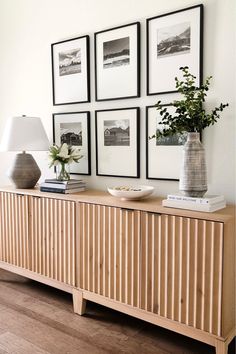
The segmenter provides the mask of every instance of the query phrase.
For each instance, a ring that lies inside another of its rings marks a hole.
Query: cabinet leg
[[[227,354],[228,352],[228,344],[225,342],[221,341],[217,341],[216,344],[216,354]]]
[[[74,312],[80,315],[83,315],[85,313],[86,309],[86,301],[87,300],[83,299],[83,295],[82,291],[75,289],[73,289],[73,304]]]

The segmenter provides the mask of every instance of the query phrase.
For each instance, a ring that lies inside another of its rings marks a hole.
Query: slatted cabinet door
[[[141,300],[141,308],[167,318],[216,335],[221,336],[222,280],[223,246],[223,224],[219,222],[213,222],[204,220],[142,212],[141,221],[142,228],[141,237]]]
[[[29,255],[28,232],[28,197],[20,194],[4,192],[0,192],[0,260],[7,263],[27,269],[29,269]]]
[[[137,307],[139,306],[139,286],[140,274],[139,270],[140,258],[140,212],[136,211],[112,207],[83,203],[79,203],[79,212],[78,219],[79,231],[78,242],[76,247],[77,257],[77,278],[76,287],[96,293],[117,301]]]
[[[68,201],[64,200],[41,197],[33,197],[29,197],[30,212],[29,229],[29,244],[31,257],[30,258],[30,270],[37,273],[61,282],[74,286],[75,284],[75,202]]]

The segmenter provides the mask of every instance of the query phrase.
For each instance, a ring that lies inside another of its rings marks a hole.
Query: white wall
[[[49,136],[52,140],[52,113],[86,110],[91,110],[92,171],[92,176],[87,178],[88,185],[95,188],[105,189],[107,185],[138,183],[155,185],[158,195],[164,195],[178,190],[178,183],[165,181],[150,181],[145,179],[145,106],[155,104],[158,98],[167,103],[172,100],[175,95],[163,95],[146,97],[145,62],[145,19],[157,15],[197,4],[198,2],[190,0],[123,0],[117,1],[105,0],[0,0],[0,136],[7,117],[24,114],[42,117],[45,126]],[[235,0],[204,0],[204,65],[204,76],[213,75],[207,107],[213,107],[221,102],[229,102],[230,106],[224,111],[220,120],[215,126],[208,128],[204,131],[203,140],[206,149],[208,170],[209,193],[214,194],[224,194],[229,202],[235,202],[235,133],[236,93],[235,66],[236,61],[235,50]],[[93,33],[100,30],[128,23],[134,21],[141,21],[141,35],[142,39],[141,52],[141,78],[142,82],[141,97],[137,99],[101,102],[94,102],[94,71],[93,48]],[[141,106],[141,179],[137,180],[97,177],[95,171],[94,110],[130,106]],[[53,107],[52,103],[51,74],[51,63],[50,44],[59,41],[79,36],[90,33],[91,45],[91,92],[92,102],[88,104],[70,105]],[[0,185],[10,184],[4,173],[10,165],[14,153],[0,153]],[[46,153],[34,153],[42,170],[44,178],[52,173],[48,168],[48,163]]]

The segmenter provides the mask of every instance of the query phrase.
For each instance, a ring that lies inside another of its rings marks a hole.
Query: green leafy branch
[[[183,76],[183,80],[179,80],[176,76],[175,80],[177,91],[183,95],[183,99],[174,101],[171,105],[175,107],[175,112],[173,115],[168,112],[167,108],[162,106],[161,101],[157,101],[156,108],[159,111],[162,118],[161,122],[158,124],[164,125],[163,130],[157,129],[156,133],[150,138],[174,135],[177,133],[192,132],[200,132],[207,127],[215,124],[220,117],[220,112],[230,104],[225,104],[221,103],[218,107],[214,108],[209,114],[203,107],[203,104],[207,95],[212,77],[212,76],[207,77],[204,83],[198,88],[196,84],[196,77],[189,72],[189,68],[186,66],[184,67],[180,67]]]

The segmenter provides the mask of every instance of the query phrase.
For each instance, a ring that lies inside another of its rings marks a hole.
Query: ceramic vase
[[[22,189],[27,189],[34,188],[41,175],[41,172],[35,160],[32,155],[24,152],[25,153],[20,153],[16,155],[14,162],[12,166],[8,171],[7,174],[8,176],[15,186],[15,188]]]
[[[182,165],[180,173],[180,178],[179,189],[185,196],[196,197],[203,197],[207,190],[207,176],[205,156],[205,151],[202,144],[200,140],[200,134],[194,132],[192,133],[188,133],[187,140],[183,148],[183,156]]]

